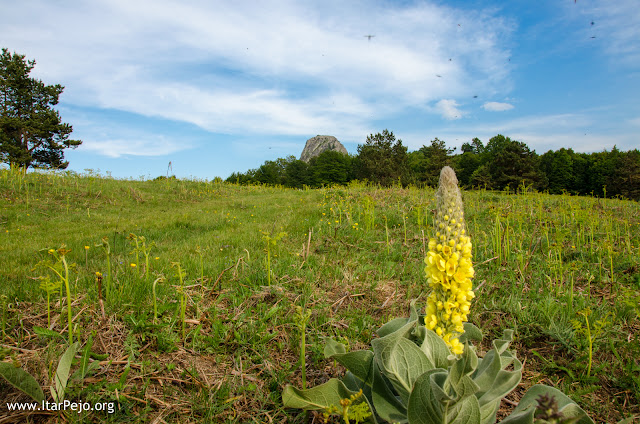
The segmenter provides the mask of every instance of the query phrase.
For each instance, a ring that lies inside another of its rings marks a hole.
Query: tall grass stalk
[[[179,313],[181,325],[181,335],[184,344],[185,338],[185,326],[186,304],[186,296],[184,286],[184,278],[185,274],[181,267],[180,262],[172,262],[171,266],[177,268],[176,274],[180,281],[179,292],[180,297],[179,302]]]
[[[303,389],[306,389],[306,327],[311,315],[311,310],[304,310],[301,306],[296,306],[296,311],[294,315],[294,319],[295,323],[299,330],[300,336],[299,361],[301,369],[302,385]]]

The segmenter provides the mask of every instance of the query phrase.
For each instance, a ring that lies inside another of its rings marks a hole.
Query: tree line
[[[266,161],[260,167],[243,173],[235,172],[226,181],[241,184],[268,184],[299,188],[348,183],[353,180],[368,181],[382,186],[401,185],[437,185],[440,170],[446,165],[453,167],[462,186],[466,188],[478,187],[496,190],[530,188],[555,194],[565,191],[574,194],[604,196],[622,196],[640,201],[640,153],[638,149],[622,152],[615,147],[611,150],[594,153],[579,153],[564,148],[539,155],[523,143],[498,134],[485,144],[477,138],[463,144],[458,154],[443,141],[436,138],[416,151],[410,152],[393,133],[385,129],[382,133],[368,135],[364,144],[357,146],[357,155],[346,155],[331,150],[311,159],[309,163],[298,160],[293,156]],[[40,80],[30,77],[36,62],[3,48],[0,53],[0,162],[25,170],[29,167],[63,169],[69,165],[64,159],[64,149],[78,147],[83,141],[70,139],[73,126],[62,122],[60,115],[54,108],[64,89],[62,85],[46,85]]]
[[[484,188],[494,190],[516,190],[524,188],[558,194],[565,192],[581,195],[593,195],[601,197],[622,196],[629,199],[640,200],[640,151],[636,149],[624,152],[616,148],[593,153],[578,153],[566,148],[550,150],[540,156],[524,143],[499,134],[490,139],[485,145],[478,137],[463,144],[459,153],[437,138],[411,153],[391,131],[385,130],[381,133],[369,135],[364,144],[358,146],[356,155],[347,155],[334,151],[327,151],[311,159],[308,163],[297,159],[293,156],[265,161],[259,168],[249,170],[245,173],[235,172],[227,178],[227,183],[280,185],[293,188],[314,187],[336,184],[346,184],[353,180],[366,181],[383,186],[400,185],[436,186],[440,171],[446,164],[455,170],[462,188]]]

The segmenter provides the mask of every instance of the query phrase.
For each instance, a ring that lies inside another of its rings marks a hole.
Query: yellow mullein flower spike
[[[425,258],[425,271],[431,291],[427,301],[425,323],[427,328],[436,332],[445,342],[453,354],[462,354],[465,346],[459,341],[459,337],[464,331],[463,323],[467,321],[471,299],[475,298],[471,280],[475,274],[472,264],[472,244],[466,232],[462,201],[457,179],[452,168],[446,167],[441,170],[439,187],[436,196],[437,204],[435,218],[435,226],[439,231],[429,241],[427,254]]]

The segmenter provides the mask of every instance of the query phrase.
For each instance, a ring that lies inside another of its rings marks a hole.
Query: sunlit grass
[[[83,344],[92,332],[116,331],[114,348],[96,353],[125,356],[124,352],[138,352],[121,386],[125,368],[104,370],[102,388],[91,393],[97,399],[115,399],[116,386],[132,397],[145,399],[140,387],[162,387],[139,367],[152,367],[188,384],[171,390],[162,401],[170,405],[189,400],[194,407],[192,421],[203,421],[210,416],[236,421],[303,420],[282,409],[279,396],[283,384],[302,379],[300,351],[306,353],[306,381],[313,386],[327,367],[320,348],[322,336],[343,337],[350,346],[369,345],[375,329],[391,317],[407,315],[409,300],[418,298],[418,305],[426,305],[427,287],[424,275],[425,235],[432,231],[433,189],[401,188],[384,189],[358,184],[328,189],[302,190],[236,185],[190,180],[130,181],[89,175],[38,173],[19,176],[0,170],[0,268],[3,344],[31,350],[33,343],[52,351],[64,351],[59,340],[39,340],[30,336],[33,324],[59,331],[68,325],[58,290],[44,290],[33,266],[48,257],[47,249],[67,245],[66,261],[77,264],[69,280],[74,336]],[[550,382],[573,397],[594,417],[607,417],[609,410],[640,413],[640,325],[636,298],[640,300],[640,208],[637,202],[525,192],[507,194],[480,190],[463,193],[467,226],[473,241],[476,295],[469,319],[491,339],[505,328],[516,328],[516,347],[533,375],[524,383]],[[149,421],[160,404],[146,406],[130,400],[125,419]],[[306,324],[306,349],[301,349],[298,327],[294,318],[295,304],[313,313]],[[96,272],[102,273],[108,328],[99,321]],[[176,356],[186,351],[199,366],[192,370]],[[173,262],[179,262],[184,280],[177,278]],[[275,243],[269,243],[265,237],[287,233]],[[43,369],[48,367],[35,358],[24,358]],[[169,370],[160,357],[182,371]],[[602,323],[595,338],[593,331],[596,322]],[[75,387],[76,398],[87,387]],[[589,310],[588,324],[582,311]],[[102,421],[97,414],[88,420]]]

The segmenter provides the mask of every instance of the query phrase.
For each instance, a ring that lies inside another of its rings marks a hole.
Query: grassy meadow
[[[377,328],[394,317],[407,316],[411,299],[423,307],[428,294],[424,268],[425,247],[433,232],[434,190],[396,187],[387,189],[355,184],[315,190],[299,190],[192,180],[117,180],[88,173],[30,173],[26,175],[0,169],[0,360],[20,367],[35,377],[49,400],[56,370],[71,337],[81,343],[63,391],[65,399],[92,403],[117,402],[116,412],[11,412],[0,404],[0,423],[15,422],[308,422],[320,416],[282,408],[281,392],[286,384],[313,387],[345,371],[323,357],[323,337],[334,337],[352,350],[368,348]],[[476,293],[469,319],[483,331],[482,353],[505,328],[515,329],[517,356],[525,363],[521,385],[503,401],[500,416],[513,408],[526,388],[539,382],[557,387],[581,405],[596,422],[614,422],[640,413],[640,204],[620,199],[550,195],[526,192],[463,191],[467,227],[472,240]],[[0,378],[0,397],[8,402],[29,401],[28,397]],[[305,340],[305,373],[300,362],[301,340]]]

